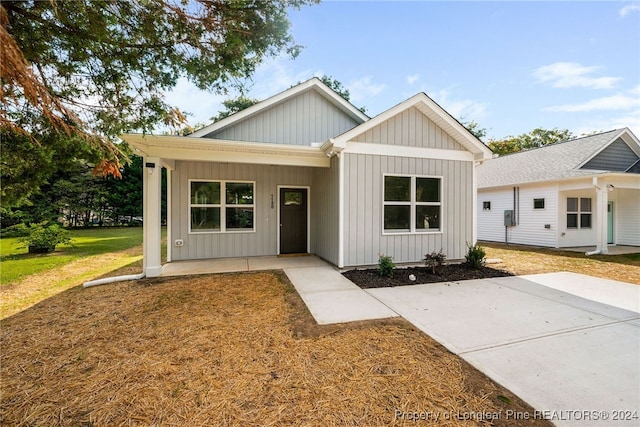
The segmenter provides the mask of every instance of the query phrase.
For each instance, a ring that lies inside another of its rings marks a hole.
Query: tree
[[[486,136],[486,132],[487,132],[486,128],[481,128],[479,124],[475,121],[466,122],[461,120],[461,124],[472,134],[479,140],[481,140]]]
[[[223,101],[222,103],[225,108],[225,110],[220,111],[218,114],[210,119],[211,121],[216,122],[245,109],[259,102],[259,100],[240,95],[236,98]]]
[[[500,140],[491,140],[488,145],[496,154],[503,155],[540,147],[571,139],[575,137],[572,132],[567,129],[556,129],[549,130],[537,128],[526,134],[522,134],[518,136],[509,136]]]
[[[59,149],[60,138],[42,138],[56,134],[72,138],[90,147],[91,160],[96,164],[96,173],[119,175],[124,154],[112,140],[117,134],[134,130],[148,132],[161,123],[178,126],[186,121],[184,115],[165,101],[164,93],[176,86],[178,79],[184,76],[201,89],[222,93],[231,85],[241,85],[241,80],[250,76],[263,58],[284,52],[295,58],[300,49],[290,34],[286,9],[318,2],[314,0],[241,1],[237,0],[166,0],[126,1],[91,0],[63,1],[59,0],[39,1],[3,0],[0,4],[0,44],[3,50],[0,65],[0,125],[6,134],[28,137],[33,146],[47,144],[53,152]]]

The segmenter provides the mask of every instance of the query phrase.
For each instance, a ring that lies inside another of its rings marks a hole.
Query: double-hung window
[[[202,181],[190,180],[189,184],[190,196],[190,233],[254,231],[254,194],[255,186],[254,182],[226,181]]]
[[[592,218],[591,198],[585,198],[569,197],[567,200],[567,228],[576,229],[587,228],[591,228]]]
[[[437,177],[403,176],[388,175],[384,177],[384,192],[383,211],[384,233],[407,233],[440,231],[442,215],[441,178]]]

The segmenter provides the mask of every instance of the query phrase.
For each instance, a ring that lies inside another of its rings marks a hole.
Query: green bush
[[[426,266],[431,268],[434,275],[436,272],[436,268],[441,266],[446,258],[446,256],[441,249],[438,253],[434,252],[425,255],[423,260]]]
[[[396,267],[391,256],[386,256],[381,254],[379,257],[378,268],[379,274],[384,277],[393,277],[394,271]]]
[[[27,226],[23,224],[16,226],[17,231],[24,234],[17,240],[29,247],[29,253],[44,253],[53,251],[58,244],[68,244],[72,242],[68,231],[64,229],[57,224],[52,224],[47,226],[47,222],[41,222]]]
[[[470,266],[475,269],[479,269],[485,265],[485,259],[486,253],[484,249],[477,243],[473,245],[467,244],[468,250],[466,256],[465,254],[466,263]]]

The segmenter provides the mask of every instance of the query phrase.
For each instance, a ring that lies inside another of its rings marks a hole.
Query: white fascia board
[[[427,159],[454,160],[457,161],[474,161],[474,156],[471,152],[464,150],[453,150],[429,148],[409,146],[383,144],[359,142],[348,142],[344,151],[346,153],[404,157]]]
[[[295,146],[289,145],[220,140],[201,138],[197,139],[175,136],[158,136],[135,134],[127,134],[120,137],[127,142],[138,152],[144,155],[170,160],[203,161],[297,166],[320,167],[330,167],[330,160],[319,147]]]
[[[416,107],[421,112],[440,127],[450,134],[470,152],[477,156],[474,160],[487,160],[493,158],[493,153],[489,148],[476,138],[463,126],[436,103],[424,93],[419,93],[389,109],[368,121],[350,130],[335,138],[335,145],[341,147],[346,147],[347,143],[358,136],[391,118],[412,107]]]
[[[320,91],[335,104],[357,121],[364,122],[370,118],[327,86],[318,78],[315,77],[300,84],[255,104],[241,111],[231,115],[221,120],[203,128],[189,135],[190,138],[200,138],[217,130],[224,128],[258,113],[299,94],[311,88],[315,87]]]

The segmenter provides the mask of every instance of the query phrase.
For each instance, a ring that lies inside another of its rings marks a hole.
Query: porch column
[[[607,220],[608,204],[608,194],[609,190],[604,182],[598,185],[597,178],[594,178],[594,185],[596,188],[596,206],[594,218],[595,218],[596,236],[596,250],[603,254],[608,254],[608,224]]]
[[[161,174],[162,162],[160,158],[154,157],[143,157],[143,164],[143,258],[143,269],[147,277],[155,277],[160,276],[162,270],[161,261]]]

